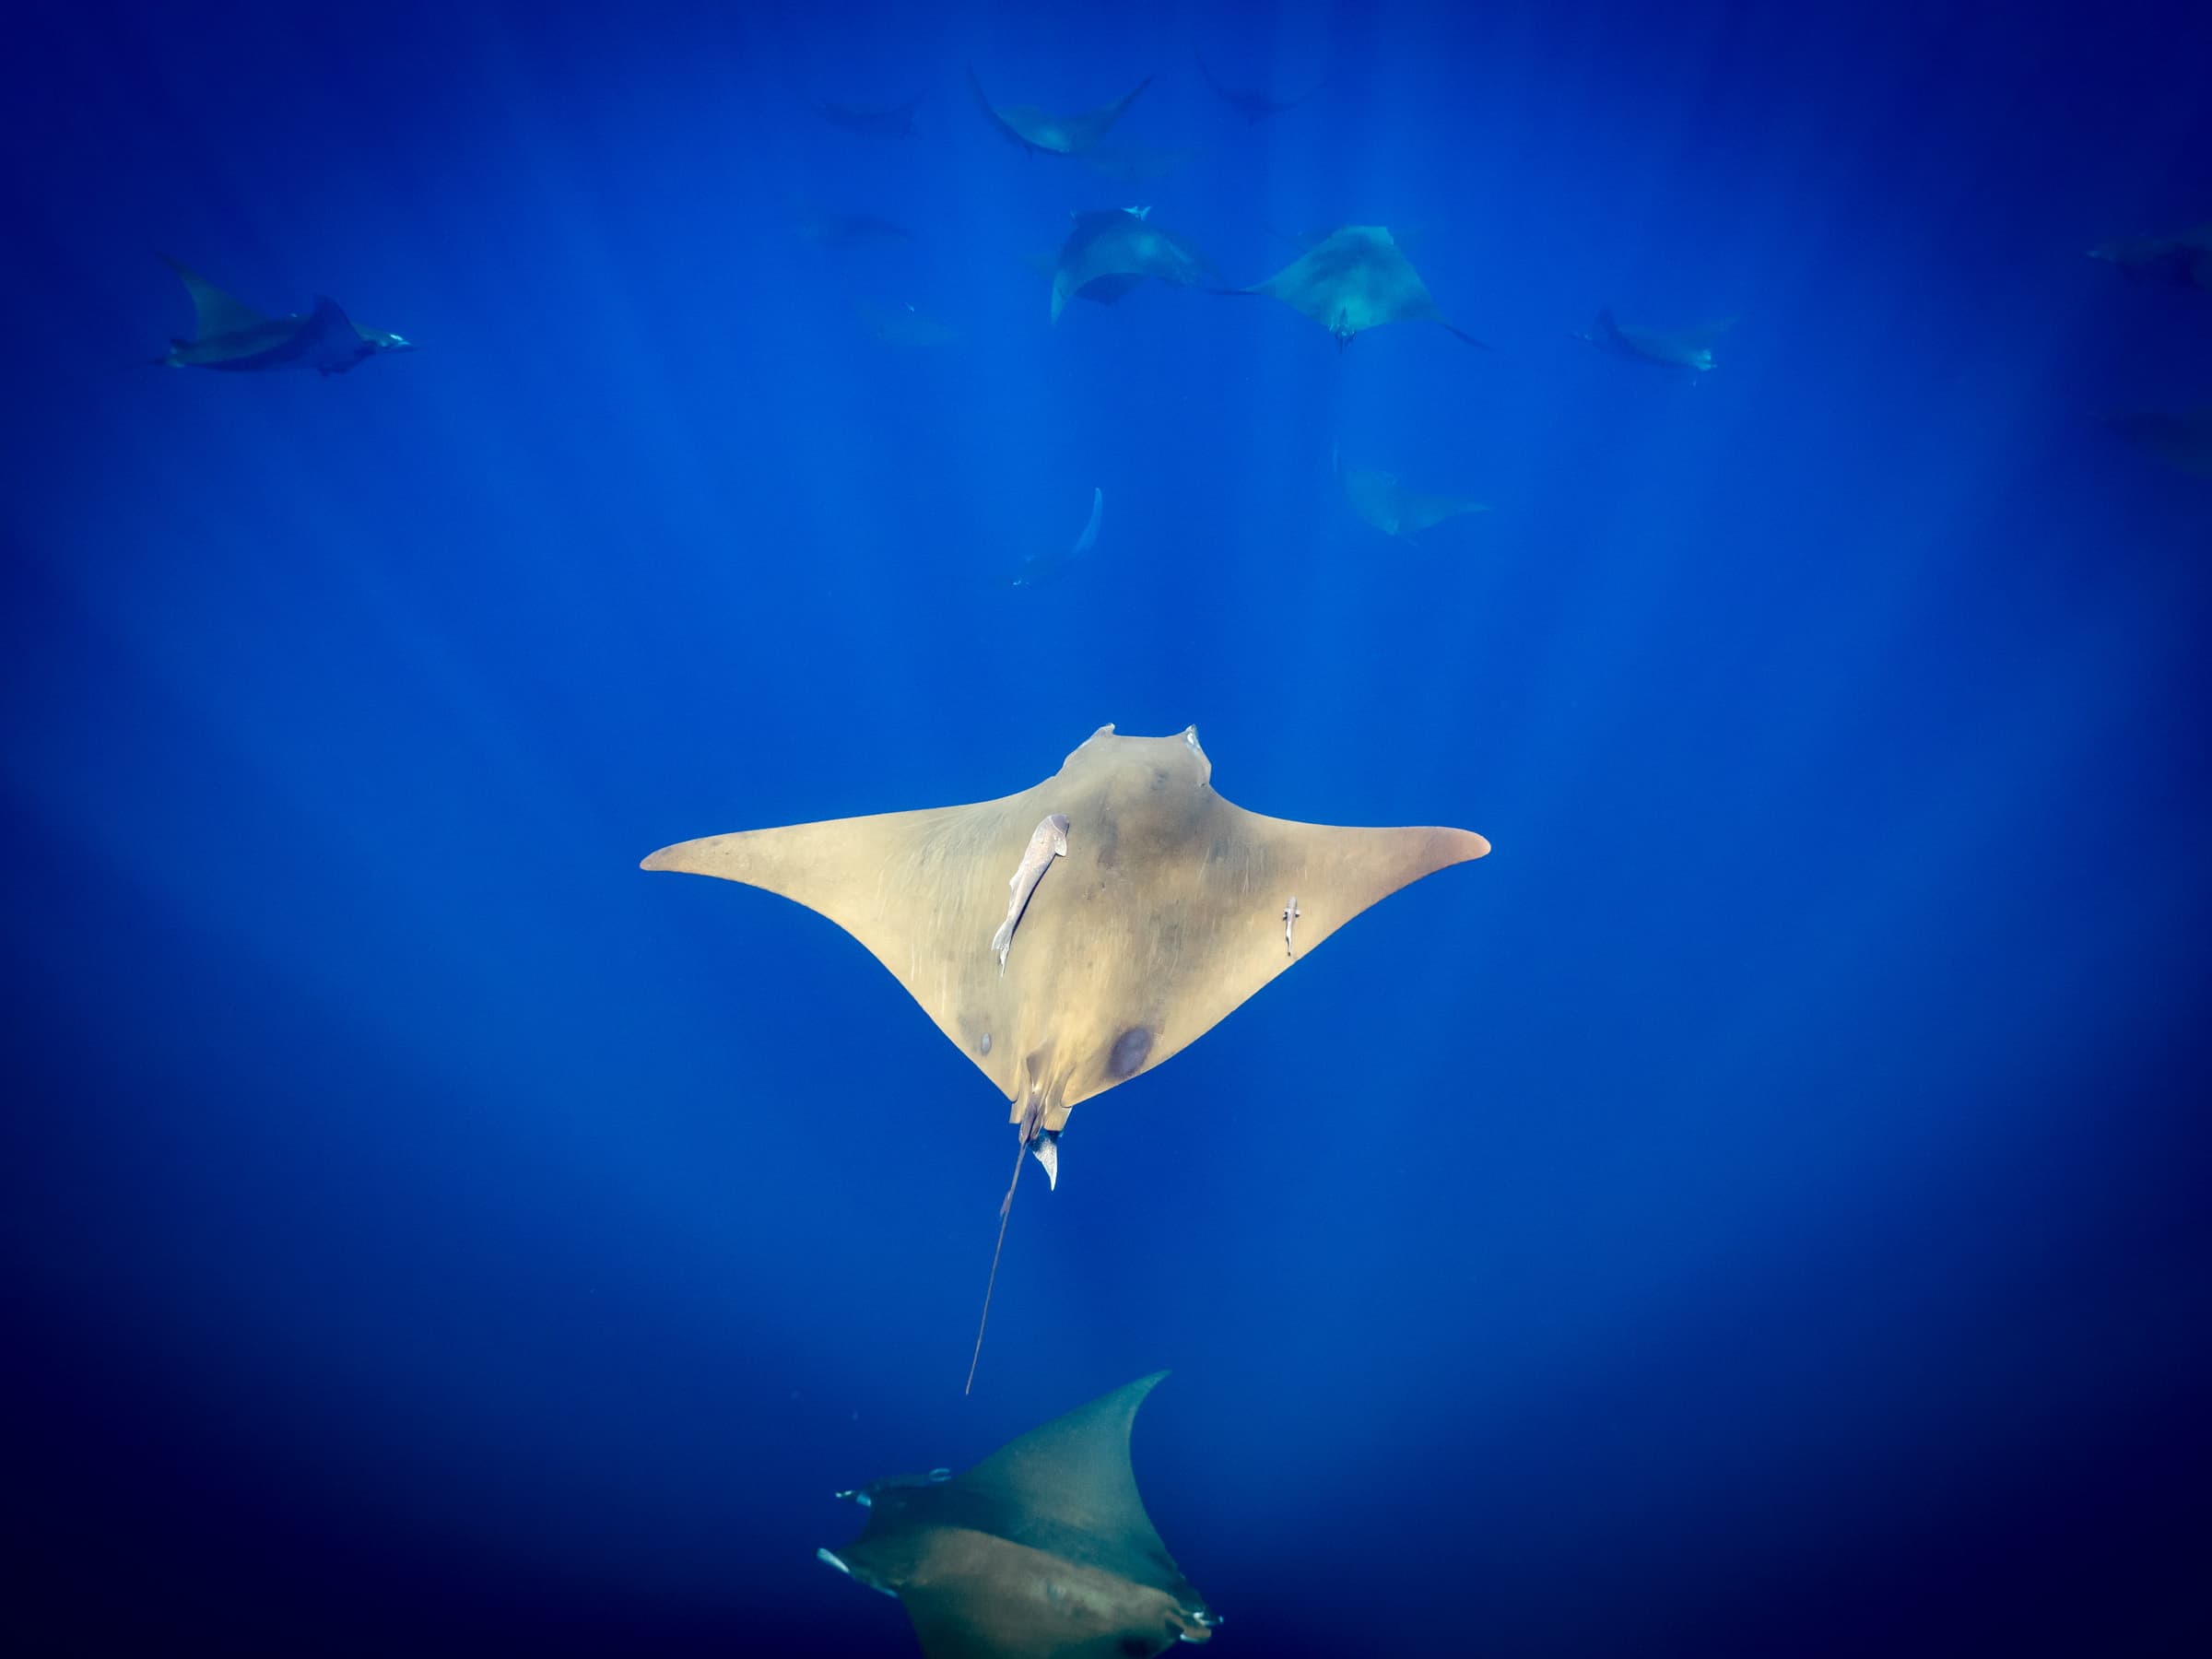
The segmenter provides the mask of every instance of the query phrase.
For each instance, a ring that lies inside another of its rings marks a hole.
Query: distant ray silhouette
[[[1573,331],[1573,336],[1617,356],[1697,372],[1710,371],[1714,365],[1711,346],[1736,319],[1728,317],[1688,327],[1666,330],[1618,323],[1610,308],[1601,308],[1592,330]]]
[[[1059,155],[1081,155],[1095,147],[1109,130],[1150,83],[1150,76],[1115,102],[1083,114],[1056,116],[1029,105],[994,106],[971,66],[967,71],[971,89],[977,105],[1001,134],[1029,152],[1041,151]]]
[[[1411,542],[1417,533],[1456,517],[1488,511],[1487,504],[1465,498],[1421,493],[1406,489],[1394,473],[1359,465],[1345,465],[1339,462],[1336,467],[1340,486],[1348,501],[1366,522],[1387,535]]]
[[[1010,584],[1018,587],[1035,586],[1054,579],[1064,572],[1068,565],[1088,556],[1096,546],[1101,524],[1103,500],[1102,488],[1094,488],[1094,496],[1087,524],[1076,541],[1065,549],[1034,555],[1024,562],[1012,578]]]
[[[1289,265],[1253,288],[1216,291],[1273,296],[1321,324],[1342,347],[1368,329],[1398,321],[1431,321],[1472,346],[1484,343],[1448,322],[1385,227],[1352,226],[1333,231]]]
[[[1136,282],[1151,276],[1173,286],[1191,286],[1213,271],[1210,263],[1188,241],[1152,224],[1145,215],[1125,209],[1077,214],[1060,252],[1053,275],[1050,315],[1056,324],[1067,300],[1097,283],[1105,283],[1116,300]]]
[[[1244,117],[1249,125],[1293,109],[1308,100],[1326,86],[1330,76],[1325,75],[1304,92],[1288,99],[1277,99],[1263,91],[1239,89],[1225,85],[1212,72],[1201,55],[1195,59],[1202,77],[1218,96]]]
[[[195,333],[193,338],[173,337],[170,352],[155,361],[170,367],[200,367],[227,371],[261,371],[297,366],[313,367],[324,376],[341,374],[371,357],[416,349],[404,336],[354,324],[334,300],[319,297],[312,312],[274,318],[245,304],[176,261],[162,255],[187,288],[195,307]]]

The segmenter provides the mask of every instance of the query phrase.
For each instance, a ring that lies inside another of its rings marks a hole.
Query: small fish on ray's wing
[[[1033,831],[1018,867],[1009,880],[1010,897],[1006,917],[993,936],[990,947],[995,954],[1003,975],[1016,928],[1034,891],[1054,858],[1067,855],[1069,820],[1065,815],[1053,814],[1042,818]]]
[[[1285,924],[1284,933],[1287,957],[1294,957],[1293,932],[1295,924],[1300,914],[1296,896],[1291,894],[1280,915]]]

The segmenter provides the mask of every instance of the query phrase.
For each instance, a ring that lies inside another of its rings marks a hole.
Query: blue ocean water
[[[1138,1483],[1230,1655],[2202,1652],[2208,1294],[2212,486],[2124,443],[2096,411],[2212,406],[2212,292],[2129,281],[2085,249],[2212,218],[2211,21],[2201,8],[2017,6],[501,6],[77,7],[19,23],[9,108],[4,759],[11,867],[4,1127],[16,1653],[913,1653],[902,1613],[810,1560],[857,1527],[832,1491],[908,1468],[966,1465],[1047,1417],[1164,1366],[1135,1433]],[[1001,1101],[860,946],[782,899],[635,868],[686,836],[1010,794],[1101,725],[1202,735],[1227,798],[1290,819],[1471,827],[1496,850],[1383,902],[1179,1057],[1075,1113],[1056,1193],[1022,1183],[974,1394],[960,1393],[1012,1148]],[[1444,312],[1488,350],[1410,322],[1335,343],[1285,305],[1156,284],[1050,323],[1042,274],[1073,210],[1145,206],[1242,286],[1297,256],[1285,233],[1352,222],[1393,227]],[[192,312],[157,249],[276,312],[329,297],[420,347],[330,378],[152,368]],[[969,64],[999,102],[1087,111],[1155,76],[1111,136],[1165,176],[1131,180],[1006,144],[967,95]],[[1603,306],[1661,327],[1735,315],[1709,374],[1676,377],[1571,339]],[[1333,453],[1491,509],[1394,542],[1351,512]],[[813,107],[921,98],[910,138],[841,132]],[[1098,547],[1049,585],[1006,579],[1079,531],[1101,490]],[[874,215],[911,233],[835,248],[798,231],[821,214]],[[1311,99],[1250,124],[1206,84],[1219,81]]]

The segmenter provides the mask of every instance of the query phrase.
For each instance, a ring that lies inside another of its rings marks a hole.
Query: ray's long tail
[[[963,1389],[964,1394],[971,1393],[973,1380],[978,1365],[998,1266],[1016,1189],[1028,1149],[1027,1124],[1018,1136],[1016,1166],[1001,1207],[1001,1224],[994,1250],[970,1372]]]

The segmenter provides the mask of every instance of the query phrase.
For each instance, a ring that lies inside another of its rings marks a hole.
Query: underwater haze
[[[2088,249],[2212,223],[2212,12],[2178,4],[792,5],[114,6],[93,0],[14,22],[0,194],[10,232],[0,767],[11,870],[0,1169],[12,1573],[0,1641],[28,1654],[916,1654],[905,1614],[813,1559],[859,1525],[834,1493],[904,1470],[965,1466],[1062,1411],[1164,1368],[1133,1438],[1143,1500],[1232,1658],[2209,1653],[2206,1426],[2212,1388],[2212,287],[2131,276]],[[972,1394],[962,1394],[1014,1146],[1006,1102],[865,948],[818,914],[752,888],[640,872],[644,854],[694,836],[1012,794],[1108,723],[1132,736],[1199,732],[1226,800],[1293,821],[1465,827],[1494,849],[1377,905],[1184,1052],[1073,1113],[1053,1191],[1031,1171],[1013,1207]],[[1439,313],[1330,337],[1342,309],[1245,294],[1342,226],[1386,227]],[[282,370],[158,367],[195,312],[164,254],[269,318],[350,319]],[[1079,213],[1141,208],[1182,262],[1053,312],[1053,260]],[[1078,115],[1151,82],[1087,154],[1023,153],[971,95],[970,67],[994,104]],[[1734,319],[1667,365],[1632,340]],[[911,134],[830,119],[916,100]]]

